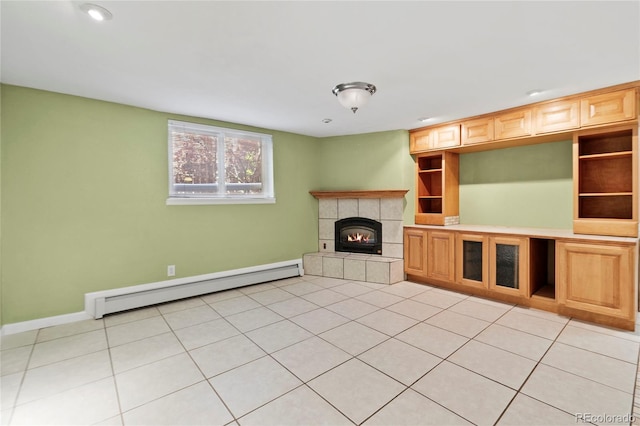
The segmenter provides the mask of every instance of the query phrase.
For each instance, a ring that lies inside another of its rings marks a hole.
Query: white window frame
[[[273,174],[273,143],[271,135],[194,123],[172,120],[168,120],[168,146],[169,196],[166,201],[166,205],[200,205],[223,204],[271,204],[276,202],[275,196]],[[171,133],[172,128],[178,128],[188,130],[192,132],[217,136],[218,140],[225,141],[225,137],[248,137],[261,139],[262,169],[262,194],[224,194],[225,188],[224,175],[224,159],[225,151],[224,143],[217,143],[218,155],[218,163],[219,179],[223,181],[214,184],[218,189],[218,193],[212,194],[176,194],[173,171],[174,149]]]

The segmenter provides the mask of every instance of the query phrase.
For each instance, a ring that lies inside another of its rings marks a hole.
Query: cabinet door
[[[577,100],[559,101],[543,105],[535,108],[534,113],[536,121],[536,133],[539,134],[558,131],[574,129],[578,128],[580,124],[580,118],[579,111],[581,103]]]
[[[428,260],[427,265],[427,277],[448,281],[455,281],[455,268],[454,264],[455,252],[455,234],[452,232],[438,231],[428,231],[427,256]]]
[[[524,237],[489,237],[489,260],[490,268],[489,272],[490,282],[490,289],[502,293],[526,297],[529,294],[528,289],[528,238]]]
[[[523,109],[520,110],[495,116],[495,139],[506,139],[532,135],[532,113],[531,109]]]
[[[410,153],[417,153],[426,151],[430,149],[430,140],[431,134],[428,129],[410,133]]]
[[[635,314],[634,271],[634,247],[562,242],[558,242],[557,255],[557,283],[558,302],[568,307],[610,316],[628,319],[633,319]]]
[[[630,89],[588,97],[581,100],[581,125],[585,126],[610,123],[627,120],[631,120],[636,118],[636,93],[635,89]]]
[[[437,149],[458,146],[460,145],[460,125],[455,124],[457,125],[445,126],[433,129],[432,133],[433,137],[432,148]]]
[[[457,235],[456,242],[456,270],[457,282],[474,287],[483,288],[488,288],[489,262],[488,237],[477,234],[464,234],[462,233]]]
[[[460,145],[460,124],[443,126],[419,130],[410,133],[410,153],[417,153],[432,150],[436,150]]]
[[[404,228],[404,267],[405,273],[415,275],[426,276],[426,256],[425,247],[426,231],[415,229]]]
[[[462,123],[462,133],[461,140],[463,145],[467,145],[491,141],[494,139],[494,121],[493,116],[489,118],[486,118],[466,121]]]

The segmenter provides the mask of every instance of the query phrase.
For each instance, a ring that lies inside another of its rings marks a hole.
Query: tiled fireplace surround
[[[404,280],[403,263],[403,215],[405,190],[392,191],[351,191],[311,192],[318,199],[319,217],[318,229],[319,235],[319,252],[303,254],[303,264],[305,274],[385,284],[392,284]],[[335,221],[350,217],[362,217],[380,221],[382,225],[382,255],[372,255],[352,253],[334,252]]]

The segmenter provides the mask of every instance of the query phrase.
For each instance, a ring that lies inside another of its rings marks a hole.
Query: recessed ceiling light
[[[97,21],[101,21],[108,20],[112,19],[112,14],[108,10],[103,7],[93,4],[85,3],[80,6],[81,10],[86,13],[92,18]]]
[[[321,121],[326,124],[327,124],[333,121],[331,120],[333,119],[327,118],[326,118]]]
[[[423,122],[427,122],[433,119],[431,118],[433,117],[422,117],[418,118],[418,121]]]
[[[540,95],[543,91],[540,89],[534,89],[527,92],[526,93],[528,96],[533,97]]]

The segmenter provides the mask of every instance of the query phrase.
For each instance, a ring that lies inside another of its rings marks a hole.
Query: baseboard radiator
[[[302,259],[293,260],[203,275],[177,279],[85,294],[85,311],[96,320],[108,314],[168,302],[215,292],[275,280],[304,275]]]

